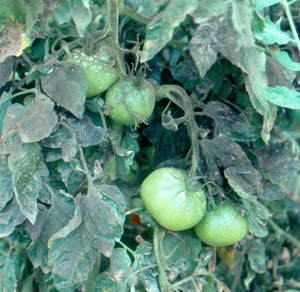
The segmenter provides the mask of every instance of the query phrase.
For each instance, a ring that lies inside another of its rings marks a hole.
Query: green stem
[[[295,245],[300,251],[300,242],[295,238],[291,235],[283,230],[270,218],[267,221],[272,228],[278,236],[283,236],[288,241]]]
[[[164,234],[160,231],[158,226],[155,226],[154,229],[153,239],[154,249],[154,253],[156,258],[158,271],[158,279],[161,290],[162,291],[166,292],[169,291],[169,287],[170,285],[165,276],[165,270],[163,264],[161,260],[161,256],[162,256],[160,247],[161,243],[161,239]]]
[[[141,211],[145,209],[144,207],[139,207],[132,209],[126,212],[125,211],[125,216],[127,216],[133,213],[135,213],[139,211]]]
[[[297,201],[299,200],[300,188],[300,175],[298,175],[296,181],[296,185],[294,189],[292,197],[293,201]]]
[[[82,147],[77,143],[78,153],[79,151],[80,160],[84,169],[88,182],[88,186],[91,186],[93,182],[93,179],[89,171],[84,155]]]
[[[117,242],[126,250],[135,258],[135,252],[130,248],[120,241]]]
[[[133,10],[123,4],[123,0],[120,0],[119,3],[119,13],[129,17],[134,20],[138,22],[146,25],[150,23],[153,18],[141,15],[142,14],[137,13]]]
[[[295,26],[293,21],[291,13],[290,14],[289,3],[286,1],[288,0],[282,0],[282,2],[281,2],[284,7],[289,23],[290,26],[294,37],[297,43],[298,50],[300,53],[300,42],[298,34]]]
[[[19,96],[30,93],[34,93],[36,97],[37,93],[37,90],[35,88],[31,88],[33,89],[29,89],[18,93],[12,95],[11,98],[12,99]]]

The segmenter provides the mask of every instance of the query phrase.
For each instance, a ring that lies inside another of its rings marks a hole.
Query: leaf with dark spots
[[[12,179],[14,187],[15,196],[20,207],[21,211],[24,215],[31,223],[35,222],[38,211],[37,203],[36,198],[41,188],[41,182],[39,173],[41,165],[42,159],[41,151],[40,146],[36,143],[32,143],[28,144],[23,144],[19,145],[18,149],[11,154],[8,159],[8,163],[9,169],[12,174]]]
[[[44,205],[39,205],[39,212],[37,218],[36,223],[33,225],[27,222],[26,229],[30,236],[32,240],[32,242],[28,250],[28,255],[35,268],[41,267],[45,274],[46,273],[50,272],[51,268],[48,263],[48,241],[51,237],[53,235],[67,225],[70,219],[73,217],[75,209],[75,204],[74,200],[72,196],[61,191],[53,196],[51,208],[47,209]]]
[[[75,65],[71,65],[66,69],[57,65],[52,72],[47,74],[43,74],[41,77],[42,86],[47,95],[52,99],[59,105],[70,111],[73,115],[79,118],[82,118],[84,112],[85,106],[85,96],[87,89],[87,81],[85,75],[83,71],[80,67]]]
[[[111,279],[118,282],[119,284],[122,280],[122,278],[126,272],[127,272],[131,265],[131,260],[129,256],[124,248],[117,248],[113,250],[110,260],[109,277]]]
[[[49,264],[53,267],[52,271],[55,287],[59,290],[68,291],[72,291],[81,285],[87,279],[89,271],[92,269],[98,255],[101,253],[107,257],[111,256],[115,242],[119,240],[123,232],[123,223],[125,219],[125,209],[122,195],[116,186],[104,185],[94,185],[89,187],[89,191],[86,197],[80,194],[76,196],[76,209],[73,217],[66,226],[51,237],[48,244],[50,249],[49,254]]]
[[[216,101],[212,101],[207,104],[203,112],[203,114],[208,116],[212,118],[216,121],[216,136],[224,136],[230,138],[234,141],[240,142],[253,141],[257,140],[260,136],[260,129],[252,125],[248,122],[236,114],[231,108],[220,102]]]
[[[83,115],[82,119],[79,119],[70,115],[60,114],[60,122],[62,125],[54,132],[47,138],[43,140],[44,146],[52,148],[62,148],[66,140],[72,139],[74,132],[75,138],[79,145],[83,147],[86,147],[98,145],[102,142],[105,137],[105,131],[101,128],[94,125],[91,119],[87,116]]]
[[[287,141],[270,144],[257,149],[256,149],[255,153],[260,165],[261,169],[267,171],[269,180],[274,184],[280,184],[286,182],[290,179],[296,176],[300,169],[300,164],[299,155],[300,151],[298,145],[292,140],[287,140]]]
[[[218,168],[224,169],[224,174],[227,179],[229,184],[240,197],[247,199],[251,201],[256,201],[256,196],[260,196],[262,194],[263,190],[261,182],[261,174],[251,165],[250,161],[239,145],[230,139],[223,137],[217,137],[212,140],[202,140],[200,143],[204,158],[205,158],[206,168],[214,171],[216,176],[213,176],[211,172],[209,172],[210,178],[214,177],[219,180],[220,180],[217,172]]]
[[[23,112],[22,118],[20,122],[20,126],[19,131],[22,142],[26,143],[30,143],[37,142],[49,136],[52,132],[58,122],[58,118],[53,108],[55,103],[48,100],[41,100],[43,101],[38,101],[30,104]]]

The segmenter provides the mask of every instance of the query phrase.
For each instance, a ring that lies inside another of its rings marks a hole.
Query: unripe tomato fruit
[[[109,117],[115,122],[124,125],[135,125],[135,122],[140,123],[149,118],[153,111],[155,103],[155,92],[153,87],[148,81],[144,80],[142,84],[137,88],[130,79],[126,79],[122,80],[120,80],[110,87],[108,91],[106,92],[105,101],[108,106],[109,110]]]
[[[248,229],[248,220],[246,216],[242,216],[240,212],[232,205],[229,203],[224,203],[215,209],[207,212],[203,218],[195,227],[195,231],[197,235],[202,241],[208,245],[213,246],[226,246],[231,245],[239,241],[244,238],[247,233]]]
[[[162,226],[167,229],[173,231],[179,231],[191,228],[199,222],[203,216],[206,210],[206,198],[204,190],[200,189],[196,191],[192,191],[188,190],[186,182],[188,174],[184,170],[169,168],[161,168],[151,173],[143,182],[141,186],[141,197],[146,208],[154,219]]]
[[[86,95],[88,98],[96,95],[105,91],[114,83],[119,79],[119,70],[111,65],[112,59],[105,45],[99,49],[99,51],[94,55],[89,56],[80,50],[76,49],[72,51],[73,60],[68,60],[73,64],[77,65],[82,68],[84,72],[87,79],[88,85]]]

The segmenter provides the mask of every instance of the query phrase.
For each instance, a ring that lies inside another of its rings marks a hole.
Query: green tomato
[[[247,233],[248,229],[248,220],[246,216],[242,216],[240,212],[232,205],[229,203],[224,203],[213,210],[207,211],[205,215],[201,221],[195,226],[195,230],[197,235],[202,241],[208,245],[213,246],[226,246],[231,245],[239,241],[244,238]]]
[[[153,87],[148,81],[144,80],[142,85],[140,87],[136,87],[132,81],[128,79],[124,80],[120,80],[117,82],[106,92],[105,101],[109,108],[109,117],[115,122],[124,125],[135,125],[136,123],[140,123],[147,120],[149,118],[153,111],[155,103],[155,92]]]
[[[82,68],[85,74],[88,84],[86,95],[89,98],[101,93],[105,91],[114,83],[119,79],[119,70],[111,65],[112,59],[107,49],[108,48],[104,46],[99,49],[97,54],[89,56],[85,54],[80,50],[76,49],[72,51],[73,60],[70,60],[71,63],[77,65]]]
[[[187,174],[184,170],[169,168],[161,168],[151,173],[143,182],[141,186],[141,197],[146,208],[154,219],[162,226],[167,229],[173,231],[179,231],[191,228],[197,224],[202,218],[206,210],[206,198],[203,188],[196,191],[187,190]]]

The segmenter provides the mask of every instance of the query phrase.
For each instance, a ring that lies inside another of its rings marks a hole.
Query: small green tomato
[[[101,93],[105,91],[114,83],[119,79],[119,70],[111,65],[112,59],[109,53],[106,46],[104,46],[99,49],[99,51],[94,55],[89,56],[80,50],[76,49],[72,51],[73,60],[70,60],[70,62],[82,68],[84,72],[87,79],[88,85],[86,96],[89,98]]]
[[[232,205],[229,203],[224,203],[215,209],[207,212],[203,218],[195,227],[195,231],[197,235],[202,241],[208,245],[213,246],[226,246],[231,245],[239,241],[244,238],[247,233],[248,229],[248,220],[246,216],[242,216],[240,212]]]
[[[122,80],[120,80],[110,87],[108,91],[106,92],[105,101],[108,106],[109,110],[109,117],[115,122],[119,124],[126,125],[133,125],[144,122],[149,118],[153,111],[155,103],[155,92],[153,87],[148,81],[144,80],[142,85],[140,87],[136,87],[132,81],[128,79]]]
[[[151,215],[160,225],[169,230],[174,231],[179,231],[191,228],[197,224],[202,218],[206,210],[206,198],[203,188],[196,191],[187,190],[187,179],[188,175],[186,171],[180,169],[166,168],[161,168],[153,172],[142,182],[140,194],[146,208]]]

